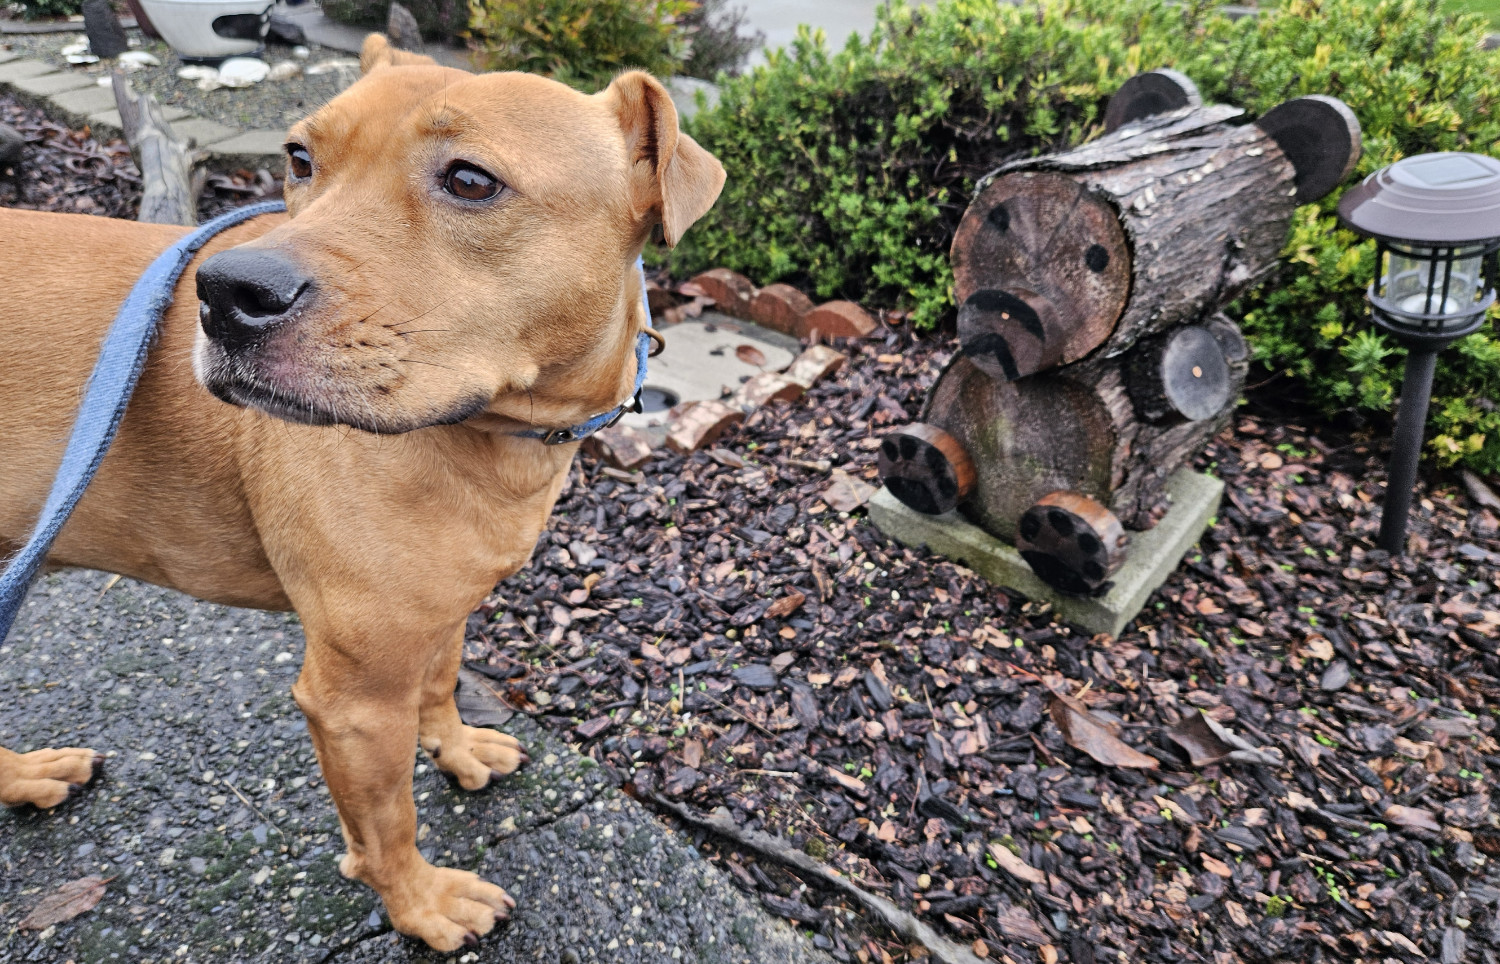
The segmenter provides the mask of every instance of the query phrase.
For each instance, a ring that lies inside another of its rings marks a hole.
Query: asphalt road
[[[424,947],[393,933],[373,892],[339,877],[335,865],[342,850],[337,821],[291,690],[304,643],[296,617],[216,607],[169,591],[89,571],[46,576],[34,587],[10,639],[0,646],[0,744],[22,752],[45,746],[84,745],[109,753],[105,774],[89,791],[50,812],[0,812],[0,960],[20,962],[407,962],[439,959]],[[518,715],[502,725],[532,751],[533,763],[492,790],[469,795],[420,762],[416,769],[420,848],[435,864],[472,869],[501,885],[519,902],[515,918],[457,961],[635,962],[696,961],[708,964],[789,964],[829,960],[803,937],[748,898],[698,855],[687,840],[615,790],[594,765]],[[102,903],[80,917],[39,933],[15,929],[36,903],[64,882],[89,875],[112,878]],[[480,713],[504,714],[481,694],[470,702]]]

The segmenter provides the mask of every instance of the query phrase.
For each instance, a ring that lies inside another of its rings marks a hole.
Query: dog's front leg
[[[482,789],[493,779],[512,773],[522,764],[529,761],[529,756],[513,737],[491,729],[471,727],[462,723],[455,702],[454,693],[462,655],[463,633],[461,628],[451,642],[434,656],[423,684],[419,717],[419,744],[437,766],[455,778],[464,789],[472,791]]]
[[[454,630],[445,627],[435,639],[430,633],[400,639],[390,626],[360,637],[343,628],[327,634],[309,623],[304,668],[292,691],[307,720],[323,773],[339,813],[349,851],[340,868],[345,875],[366,882],[382,897],[395,929],[447,952],[475,942],[515,906],[504,890],[466,871],[433,867],[416,851],[416,812],[412,796],[412,777],[422,696],[422,682],[435,653],[446,648]]]

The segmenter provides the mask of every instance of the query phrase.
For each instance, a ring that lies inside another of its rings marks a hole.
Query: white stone
[[[218,82],[224,87],[239,88],[252,86],[265,80],[270,72],[270,66],[264,61],[257,58],[235,57],[223,61],[218,70]]]

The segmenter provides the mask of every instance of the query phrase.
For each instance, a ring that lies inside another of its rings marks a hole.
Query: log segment
[[[986,369],[1012,379],[1082,359],[1098,349],[1111,356],[1125,352],[1140,339],[1199,318],[1261,279],[1275,266],[1294,204],[1294,169],[1270,135],[1255,125],[1229,126],[1240,110],[1223,105],[1184,109],[1136,121],[1096,141],[1067,152],[1015,162],[999,169],[977,196],[959,226],[952,250],[962,346],[973,358],[996,358]],[[964,308],[977,294],[984,313],[971,309],[967,327]]]
[[[914,423],[888,435],[881,443],[878,459],[879,472],[886,487],[895,497],[912,509],[925,514],[937,515],[953,511],[973,490],[976,474],[974,463],[959,442],[946,432],[931,425]]]
[[[1055,491],[1044,496],[1021,516],[1016,547],[1039,578],[1058,591],[1071,595],[1085,596],[1102,595],[1112,586],[1108,578],[1123,565],[1128,538],[1118,518],[1092,498],[1075,492]]]

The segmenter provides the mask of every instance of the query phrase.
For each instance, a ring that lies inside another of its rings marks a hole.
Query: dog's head
[[[468,74],[392,48],[377,34],[363,47],[361,80],[289,132],[285,194],[291,219],[258,239],[206,259],[197,272],[201,323],[194,364],[201,382],[221,399],[312,424],[343,424],[374,432],[399,432],[481,416],[545,426],[571,425],[613,406],[628,394],[635,374],[633,344],[645,323],[633,262],[657,223],[669,245],[712,206],[725,180],[721,164],[678,129],[677,113],[665,89],[647,73],[626,72],[599,94],[587,96],[550,80],[520,73]]]

